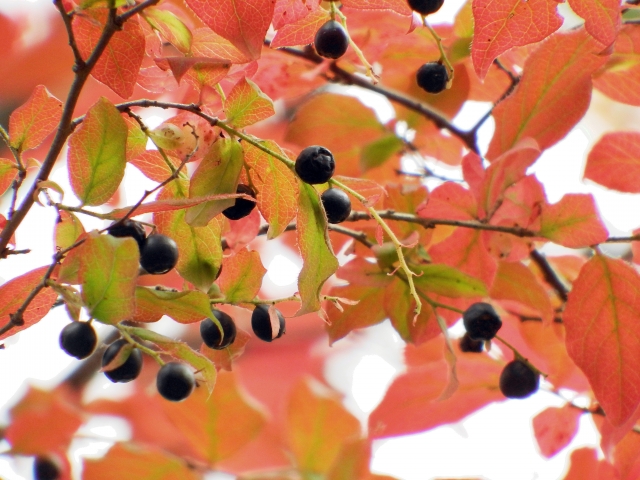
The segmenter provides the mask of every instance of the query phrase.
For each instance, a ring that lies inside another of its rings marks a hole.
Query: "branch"
[[[539,251],[534,249],[530,252],[530,257],[535,264],[541,269],[545,279],[554,289],[562,301],[565,302],[568,300],[568,290],[567,288],[544,256]]]
[[[67,32],[68,39],[68,43],[74,55],[75,63],[74,71],[79,66],[83,66],[85,63],[79,50],[76,41],[72,26],[71,17],[65,10],[63,5],[62,0],[54,0],[54,5],[58,10],[62,18],[65,28]]]

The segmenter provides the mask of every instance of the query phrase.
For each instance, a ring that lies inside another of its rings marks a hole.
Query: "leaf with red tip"
[[[582,28],[568,33],[558,33],[553,35],[540,46],[526,61],[522,78],[513,94],[498,105],[493,112],[496,123],[496,129],[487,153],[488,159],[493,159],[512,148],[523,138],[530,137],[536,140],[541,150],[548,148],[563,138],[583,116],[589,106],[592,88],[591,75],[605,63],[606,57],[598,54],[603,47],[594,41]]]
[[[636,367],[640,361],[640,330],[637,319],[640,308],[640,275],[622,260],[608,258],[598,254],[583,266],[570,294],[563,316],[566,332],[566,342],[569,355],[588,378],[595,395],[605,412],[609,421],[615,426],[621,425],[634,413],[640,404],[640,373]]]
[[[275,112],[272,100],[262,92],[256,84],[247,78],[243,78],[233,87],[226,100],[224,109],[229,123],[238,128],[246,127],[273,116]]]
[[[123,177],[126,164],[126,153],[127,127],[118,110],[106,98],[101,97],[90,109],[79,129],[74,132],[69,139],[68,164],[70,182],[74,192],[84,205],[100,205],[106,202],[117,190]]]
[[[12,113],[9,120],[9,126],[11,146],[21,152],[37,147],[45,138],[55,130],[62,115],[62,102],[50,94],[45,86],[37,85],[28,101]]]
[[[0,321],[3,325],[10,322],[10,314],[15,313],[36,286],[40,284],[49,266],[43,266],[6,282],[0,288]],[[42,319],[50,310],[58,295],[52,290],[48,288],[43,288],[29,305],[23,315],[24,325],[14,327],[0,336],[0,339],[6,338],[15,334],[33,325]]]
[[[530,0],[526,2],[519,0],[473,0],[473,15],[475,23],[475,29],[471,49],[471,55],[476,73],[483,80],[495,58],[513,47],[526,45],[543,40],[557,30],[562,24],[562,18],[557,12],[557,3],[544,0]]]
[[[120,30],[113,35],[109,44],[92,69],[91,74],[95,79],[105,84],[121,97],[128,98],[132,95],[145,52],[145,36],[135,16],[126,21]],[[107,17],[107,9],[94,9],[73,16],[73,29],[78,47],[83,59],[87,60],[100,40]]]
[[[611,189],[628,193],[640,193],[640,133],[632,132],[612,132],[604,135],[593,147],[587,158],[584,177]]]
[[[569,0],[569,4],[574,12],[585,20],[585,28],[588,33],[598,41],[606,46],[612,45],[616,40],[617,34],[621,26],[621,21],[620,2],[617,0]]]
[[[298,287],[301,299],[301,306],[296,315],[318,311],[320,307],[320,290],[328,278],[335,273],[339,265],[333,252],[327,232],[327,223],[326,216],[322,208],[318,193],[312,185],[299,181],[299,207],[297,223],[298,243],[303,261],[303,266],[298,278]]]
[[[241,250],[237,254],[227,258],[224,262],[224,266],[218,284],[227,301],[234,303],[253,300],[260,290],[266,270],[262,264],[259,253],[255,251],[250,252],[246,250]]]
[[[569,444],[577,433],[579,425],[579,419],[583,412],[579,409],[567,404],[563,407],[549,407],[534,417],[532,422],[535,436],[538,446],[543,456],[550,458],[554,456]]]
[[[15,162],[4,158],[0,158],[0,197],[11,186],[14,180],[18,176],[18,171]]]
[[[558,244],[571,248],[587,247],[604,241],[608,238],[608,233],[599,217],[592,194],[567,194],[556,204],[542,206],[540,235]]]
[[[186,324],[196,323],[212,316],[209,299],[205,293],[193,290],[176,291],[158,290],[154,288],[137,286],[135,290],[136,308],[133,320],[146,323],[158,321],[164,314],[179,323]]]
[[[260,57],[263,41],[272,19],[275,2],[271,0],[256,0],[249,2],[242,0],[186,0],[187,4],[202,21],[216,33],[227,39],[251,61]]]
[[[313,43],[314,39],[316,33],[323,24],[330,20],[330,16],[328,11],[323,9],[317,9],[295,22],[288,23],[277,31],[276,35],[271,43],[271,48],[276,48],[290,46],[307,45]]]

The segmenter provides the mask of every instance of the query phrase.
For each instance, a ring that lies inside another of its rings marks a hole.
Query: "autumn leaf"
[[[122,180],[126,163],[125,150],[126,152],[127,127],[119,112],[106,98],[102,97],[90,109],[80,127],[69,139],[68,163],[70,181],[73,191],[84,205],[100,205],[106,202],[116,191]]]
[[[322,9],[315,9],[302,18],[294,22],[288,23],[278,30],[271,44],[271,48],[278,48],[288,46],[306,45],[313,43],[315,35],[319,28],[330,19],[329,11]]]
[[[55,130],[62,115],[62,102],[50,94],[45,86],[37,85],[30,98],[25,104],[13,111],[9,119],[9,126],[11,146],[20,152],[32,149],[36,147],[50,134]]]
[[[262,92],[256,84],[247,78],[243,78],[235,85],[227,97],[224,109],[229,123],[237,128],[245,127],[266,119],[272,116],[275,112],[272,100]]]
[[[18,173],[15,162],[4,158],[0,158],[0,197],[11,186]]]
[[[227,259],[224,263],[224,268],[219,279],[218,284],[225,296],[225,300],[234,303],[253,300],[258,293],[261,287],[263,278],[267,271],[262,264],[259,253],[254,251],[241,250],[235,255]]]
[[[54,235],[56,248],[63,250],[73,245],[77,241],[79,237],[85,233],[84,227],[77,217],[73,213],[61,210],[59,212],[59,217],[55,227]]]
[[[236,331],[236,336],[232,344],[222,349],[213,349],[208,347],[203,343],[200,348],[200,353],[206,357],[214,363],[218,369],[232,371],[233,361],[244,353],[245,347],[246,345],[252,337],[250,334],[239,328]]]
[[[338,269],[338,262],[333,252],[327,233],[327,222],[325,214],[320,204],[320,198],[314,187],[299,180],[299,208],[297,224],[298,243],[303,261],[303,266],[298,278],[298,284],[301,300],[301,306],[296,315],[318,311],[320,307],[320,291],[325,281]]]
[[[478,279],[465,274],[458,270],[447,265],[433,263],[431,264],[412,268],[417,275],[414,281],[415,286],[422,290],[453,298],[469,298],[487,296],[487,291],[485,285]]]
[[[612,132],[604,135],[592,148],[588,156],[584,174],[584,177],[610,189],[628,193],[640,193],[640,134],[635,132]]]
[[[137,279],[139,267],[139,247],[133,238],[117,238],[110,235],[101,235],[94,231],[89,234],[82,245],[78,248],[81,261],[79,275],[82,286],[82,297],[86,308],[90,316],[104,323],[113,324],[131,318],[135,311],[135,284]]]
[[[139,322],[154,322],[159,320],[163,315],[167,315],[178,323],[187,324],[199,322],[207,318],[212,318],[212,314],[209,299],[205,293],[193,290],[173,291],[138,286],[135,290],[136,310],[133,319]]]
[[[251,60],[227,39],[217,34],[217,33],[206,27],[197,29],[193,32],[192,53],[195,56],[221,60],[234,64],[242,64]]]
[[[158,31],[162,37],[175,46],[178,50],[184,54],[190,53],[192,39],[192,33],[180,18],[170,11],[152,7],[145,9],[144,14],[145,19],[150,23],[152,27]]]
[[[476,218],[477,214],[477,208],[476,201],[472,193],[459,184],[447,182],[431,191],[428,198],[425,203],[417,208],[417,214],[421,217],[435,219],[468,220],[472,220]]]
[[[548,148],[563,138],[583,116],[589,106],[592,86],[590,76],[604,64],[606,57],[598,54],[602,49],[584,30],[580,29],[567,33],[557,33],[548,38],[526,61],[522,78],[513,94],[498,105],[493,112],[496,123],[496,129],[487,153],[488,159],[494,159],[516,145],[519,140],[528,137],[533,138],[538,144],[541,150]]]
[[[368,10],[391,10],[402,15],[408,16],[412,13],[406,2],[402,0],[346,0],[342,3],[349,8]]]
[[[586,375],[597,399],[606,413],[608,421],[615,426],[623,423],[633,414],[640,404],[640,391],[637,387],[640,382],[640,375],[636,366],[640,360],[640,340],[637,317],[640,306],[640,278],[634,269],[621,260],[608,258],[598,254],[585,264],[573,286],[563,316],[566,332],[566,342],[569,355]]]
[[[584,247],[600,243],[607,239],[608,233],[599,217],[592,194],[567,194],[556,204],[543,206],[540,218],[541,225],[539,234],[561,245],[571,248]]]
[[[616,0],[569,0],[569,4],[574,12],[585,20],[585,29],[590,35],[602,44],[606,46],[612,45],[616,40],[617,34],[621,26],[620,3]]]
[[[568,404],[562,407],[548,407],[533,418],[533,427],[536,440],[539,448],[543,456],[550,458],[554,456],[569,444],[578,432],[579,422],[580,417],[583,413],[579,408],[575,408]]]

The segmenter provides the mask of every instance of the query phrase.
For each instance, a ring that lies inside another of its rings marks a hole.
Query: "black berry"
[[[237,198],[234,205],[223,210],[222,214],[229,219],[234,220],[238,220],[247,216],[256,206],[256,202],[251,201],[243,198]],[[256,199],[256,195],[253,189],[249,186],[240,183],[237,187],[236,193],[248,195]]]
[[[492,340],[502,325],[502,321],[491,305],[487,303],[479,302],[472,305],[464,312],[463,317],[464,326],[471,339],[481,341]]]
[[[322,184],[327,182],[333,175],[335,168],[335,162],[332,153],[326,148],[319,146],[311,146],[302,150],[298,156],[295,163],[295,170],[298,176],[305,182],[309,184]]]
[[[60,469],[57,463],[50,458],[45,456],[37,456],[34,463],[33,470],[33,475],[35,480],[58,480],[60,477]]]
[[[110,370],[104,372],[108,379],[115,383],[127,383],[137,378],[141,371],[143,362],[142,355],[139,349],[133,348],[124,363],[114,369]],[[119,339],[111,344],[104,352],[102,360],[102,366],[104,367],[110,363],[128,342],[124,339]]]
[[[508,398],[515,398],[520,399],[528,397],[537,391],[539,386],[539,374],[533,370],[524,362],[520,360],[513,360],[505,366],[501,374],[499,384],[501,392]]]
[[[107,233],[115,237],[131,237],[135,239],[141,251],[146,241],[146,232],[142,224],[133,220],[127,219],[121,222],[115,222],[107,228]]]
[[[161,396],[170,401],[177,402],[184,400],[191,394],[196,384],[193,372],[184,364],[176,362],[171,362],[162,366],[159,371],[157,376],[156,383],[157,389]]]
[[[449,78],[447,70],[445,66],[437,62],[428,62],[421,66],[417,71],[416,78],[418,86],[429,93],[436,94],[442,92],[446,87]]]
[[[434,13],[442,7],[444,0],[408,0],[408,4],[411,9],[423,15],[426,15]]]
[[[351,202],[347,194],[342,190],[334,188],[330,188],[322,193],[321,198],[327,217],[329,223],[335,224],[343,222],[348,217],[351,212]]]
[[[73,322],[63,328],[60,334],[59,341],[60,347],[69,355],[79,359],[83,359],[89,356],[95,349],[97,342],[97,335],[92,325],[86,322]]]
[[[483,351],[484,341],[478,340],[474,340],[470,337],[468,332],[460,339],[459,344],[460,350],[463,352],[479,353]]]
[[[150,274],[162,274],[167,272],[174,268],[178,260],[178,248],[176,242],[168,236],[160,234],[155,234],[148,237],[146,242],[141,251],[140,261],[141,267]]]
[[[220,323],[221,324],[224,335],[223,337],[218,327],[211,319],[204,319],[200,324],[200,332],[203,342],[209,347],[215,349],[224,349],[233,343],[236,337],[237,330],[233,319],[227,314],[218,310],[213,310],[213,314]]]
[[[276,309],[277,317],[279,321],[279,327],[278,332],[274,335],[269,314],[269,306],[262,304],[261,305],[257,305],[252,314],[251,321],[253,331],[257,337],[264,341],[270,342],[275,339],[280,338],[285,332],[285,320],[281,312]]]
[[[347,50],[349,43],[348,36],[342,25],[338,21],[330,20],[319,28],[315,36],[314,43],[317,54],[323,57],[332,59],[336,59],[342,56]]]

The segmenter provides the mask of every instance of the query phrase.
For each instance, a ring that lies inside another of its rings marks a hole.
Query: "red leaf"
[[[203,57],[183,57],[178,56],[174,57],[166,57],[154,59],[157,65],[163,70],[170,69],[179,85],[183,76],[191,69],[195,69],[199,67],[206,69],[209,77],[208,80],[215,84],[224,78],[227,74],[231,65],[228,60],[222,60]]]
[[[637,315],[640,310],[640,276],[623,261],[597,255],[584,265],[570,293],[563,317],[566,330],[566,342],[569,355],[588,378],[597,399],[607,414],[607,419],[615,426],[621,425],[632,415],[640,404],[640,373],[637,368],[640,361],[640,331],[638,327]]]
[[[614,463],[620,473],[620,478],[623,480],[632,480],[640,478],[640,436],[635,432],[629,432],[621,442],[616,447],[614,454]]]
[[[168,179],[173,174],[167,165],[159,151],[155,150],[149,150],[139,155],[129,162],[136,167],[148,178],[160,183]],[[168,155],[168,157],[177,168],[181,162],[174,157]]]
[[[249,58],[228,40],[210,29],[205,27],[197,29],[193,33],[193,39],[191,51],[194,56],[205,57],[211,59],[223,60],[235,64],[240,64],[249,62],[252,58]]]
[[[316,33],[321,26],[330,19],[329,12],[323,9],[318,9],[311,12],[303,18],[293,23],[289,23],[279,29],[271,44],[271,48],[277,48],[287,46],[307,45],[313,42]]]
[[[494,109],[493,113],[496,123],[496,129],[486,157],[492,159],[512,148],[523,138],[530,137],[536,140],[541,150],[548,148],[564,137],[584,114],[589,106],[592,88],[591,75],[606,61],[606,57],[597,55],[603,48],[581,29],[568,33],[559,33],[552,36],[539,47],[526,61],[522,78],[514,93]]]
[[[128,98],[132,95],[145,52],[145,36],[135,16],[124,23],[122,29],[114,34],[109,44],[91,72],[93,77],[106,85],[123,98]],[[73,17],[73,29],[80,52],[84,59],[88,59],[99,40],[106,20],[107,13],[106,9],[93,9],[88,17],[88,9]]]
[[[273,17],[273,26],[275,30],[279,30],[285,25],[296,22],[306,16],[312,11],[318,9],[319,4],[316,2],[311,2],[304,0],[276,0]]]
[[[43,266],[13,279],[0,286],[0,320],[3,324],[10,321],[10,314],[15,313],[32,291],[42,280],[49,266]],[[43,288],[30,304],[23,315],[24,325],[14,327],[4,334],[0,335],[0,339],[6,338],[26,329],[40,321],[49,311],[57,298],[57,294],[51,288]]]
[[[533,426],[536,439],[542,455],[547,458],[551,458],[568,445],[577,433],[579,424],[579,418],[583,412],[579,409],[566,404],[563,408],[553,407],[549,407],[537,415],[533,419]]]
[[[594,86],[609,97],[620,102],[640,107],[640,30],[633,25],[626,25],[620,30],[615,43],[613,52],[604,69],[599,72],[594,78]]]
[[[216,33],[227,39],[247,57],[252,60],[260,57],[263,41],[272,19],[275,1],[269,0],[256,0],[249,2],[237,0],[186,0],[187,4],[202,21]]]
[[[563,480],[620,480],[613,466],[604,460],[598,460],[598,455],[597,451],[591,448],[585,447],[574,451],[571,455],[571,465],[568,473]]]
[[[556,204],[542,206],[540,235],[545,237],[554,242],[570,248],[577,248],[589,246],[602,242],[607,239],[608,233],[598,215],[592,194],[567,194]]]
[[[44,86],[38,85],[34,90],[28,101],[23,105],[15,110],[10,116],[9,125],[11,137],[11,145],[19,151],[23,151],[35,148],[51,133],[55,130],[62,115],[62,102],[50,94]]]
[[[552,34],[562,25],[562,18],[557,12],[557,3],[545,0],[530,0],[526,2],[519,0],[473,0],[473,15],[475,22],[475,29],[471,49],[471,55],[476,73],[481,79],[485,77],[494,59],[513,47],[526,45],[540,41]]]
[[[585,28],[588,33],[602,44],[606,46],[613,44],[616,40],[617,34],[621,26],[620,3],[618,0],[569,0],[569,4],[574,12],[585,20]]]
[[[425,218],[459,220],[471,220],[476,218],[477,212],[477,208],[475,199],[472,193],[459,184],[450,182],[446,182],[435,189],[431,192],[428,199],[423,206],[419,206],[416,213],[421,217]]]
[[[403,15],[407,16],[411,15],[411,10],[404,0],[344,0],[343,5],[350,8],[366,10],[391,10]]]
[[[608,188],[627,193],[640,193],[640,133],[632,132],[615,132],[604,135],[594,146],[588,156],[584,176],[587,178]]]

